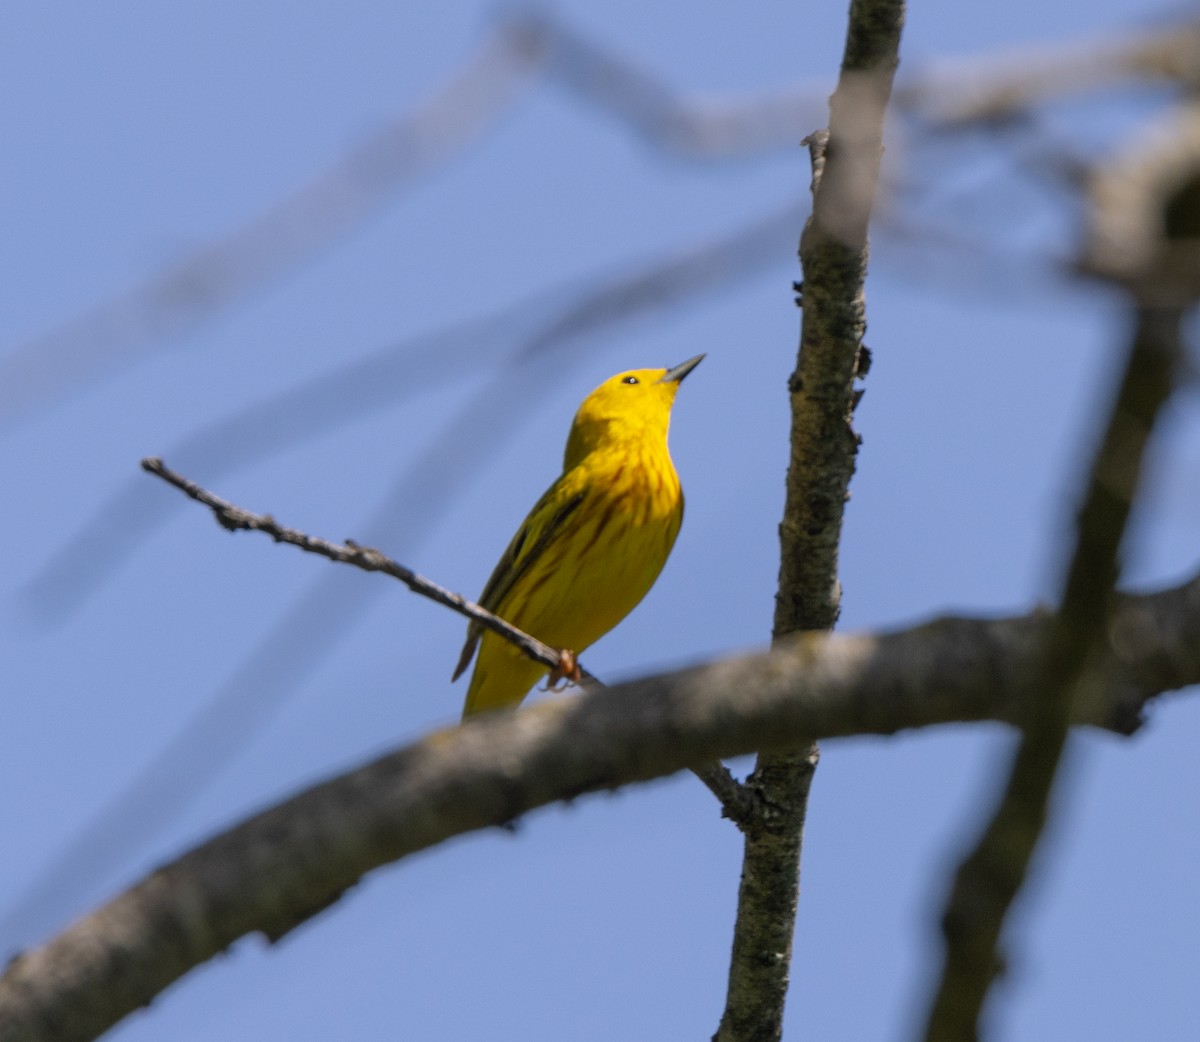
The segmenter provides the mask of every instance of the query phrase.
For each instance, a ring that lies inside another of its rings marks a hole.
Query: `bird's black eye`
[[[625,384],[635,385],[639,383],[638,379],[634,376],[631,375],[626,377],[621,381]]]

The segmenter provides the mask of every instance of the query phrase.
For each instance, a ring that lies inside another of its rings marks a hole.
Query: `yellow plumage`
[[[702,354],[670,370],[650,369],[620,373],[601,384],[583,401],[575,417],[566,446],[563,473],[536,504],[502,556],[479,598],[480,605],[552,647],[581,652],[611,629],[637,605],[655,582],[672,548],[682,520],[683,496],[667,443],[670,413],[680,381],[704,358]],[[468,689],[463,716],[517,704],[547,670],[498,636],[472,623],[453,678],[462,675],[479,645],[479,657]]]

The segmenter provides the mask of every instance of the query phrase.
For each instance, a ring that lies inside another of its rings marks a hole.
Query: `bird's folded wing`
[[[521,578],[563,531],[565,522],[585,500],[586,489],[570,494],[564,482],[569,475],[564,475],[542,496],[512,540],[494,569],[477,603],[494,613]],[[451,680],[456,680],[465,670],[473,657],[482,633],[482,625],[473,621],[468,626],[467,637]]]

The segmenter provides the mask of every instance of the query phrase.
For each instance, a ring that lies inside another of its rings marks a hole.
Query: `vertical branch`
[[[904,11],[903,0],[851,0],[845,52],[837,89],[831,99],[829,131],[809,138],[813,159],[813,210],[800,241],[804,309],[797,367],[789,382],[793,418],[786,504],[780,529],[781,564],[774,625],[775,640],[800,630],[831,630],[838,617],[840,602],[837,566],[842,519],[859,441],[851,422],[858,395],[854,382],[866,372],[864,284],[868,257],[867,230],[881,160],[883,121],[896,69]],[[749,780],[763,810],[745,830],[744,857],[725,1011],[716,1037],[719,1042],[765,1042],[781,1038],[799,888],[799,865],[808,795],[819,752],[815,743],[788,754],[761,755]]]

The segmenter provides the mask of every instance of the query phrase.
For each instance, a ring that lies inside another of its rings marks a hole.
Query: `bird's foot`
[[[544,691],[557,691],[567,686],[580,683],[582,679],[582,673],[574,652],[565,648],[559,650],[559,663],[550,671]]]

